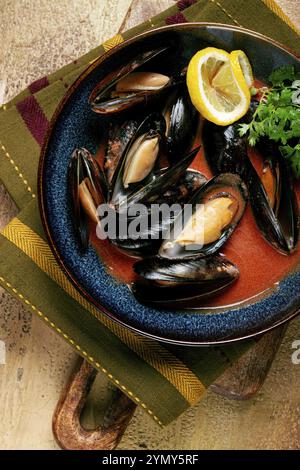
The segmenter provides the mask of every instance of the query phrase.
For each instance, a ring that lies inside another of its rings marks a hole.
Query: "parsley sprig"
[[[279,148],[282,154],[288,161],[296,178],[300,178],[300,73],[296,73],[293,66],[284,66],[274,70],[268,79],[272,87],[256,90],[262,94],[259,105],[253,115],[250,123],[239,124],[239,132],[241,136],[247,135],[249,145],[255,146],[262,137],[266,137],[274,141],[279,143]]]

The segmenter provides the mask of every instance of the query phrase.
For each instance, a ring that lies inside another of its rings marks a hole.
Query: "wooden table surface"
[[[119,447],[125,449],[300,449],[300,365],[293,365],[291,359],[293,341],[300,339],[300,317],[290,324],[283,343],[262,390],[253,399],[243,402],[232,401],[208,392],[205,398],[195,407],[190,409],[175,422],[162,430],[141,410],[137,411]],[[138,23],[172,4],[171,0],[50,0],[0,0],[0,101],[6,101],[38,77],[53,71],[84,53],[115,34],[120,28],[125,29]],[[76,353],[37,318],[28,312],[6,292],[0,288],[0,351],[5,348],[6,358],[0,355],[0,449],[57,449],[52,435],[51,426],[52,414],[61,391],[76,360]],[[85,416],[86,425],[91,425],[98,420],[106,404],[107,394],[107,383],[103,377],[98,376]],[[0,183],[0,228],[5,226],[17,211]],[[277,0],[300,28],[299,0]]]

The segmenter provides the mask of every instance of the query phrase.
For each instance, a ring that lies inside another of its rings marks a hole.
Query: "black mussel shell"
[[[128,143],[116,169],[111,184],[111,188],[110,203],[117,208],[129,197],[145,184],[153,179],[153,173],[158,162],[160,150],[160,146],[165,130],[165,122],[163,117],[158,113],[153,113],[142,122],[133,136]],[[126,175],[129,171],[131,163],[134,157],[140,153],[139,157],[145,162],[145,156],[142,152],[143,144],[146,152],[149,152],[150,160],[153,155],[153,161],[148,166],[144,177],[142,179],[142,173],[139,177],[140,179],[134,182],[129,182],[125,183]],[[148,144],[153,142],[153,146],[149,148]],[[151,152],[153,152],[151,157]]]
[[[196,301],[199,307],[202,300],[213,294],[216,294],[237,280],[239,276],[239,270],[235,265],[223,257],[217,256],[204,258],[195,256],[193,259],[172,260],[155,256],[137,262],[134,266],[134,270],[138,277],[132,286],[132,291],[137,299],[142,303],[149,304],[160,307],[171,308],[181,307],[188,308],[191,304],[194,308]]]
[[[219,126],[205,119],[202,129],[202,139],[206,160],[213,174],[216,175],[220,173],[234,173],[239,175],[246,182],[248,169],[251,164],[247,152],[247,143],[246,138],[239,135],[239,130],[240,124],[250,122],[258,104],[256,100],[252,100],[248,111],[246,115],[238,121],[228,126]]]
[[[175,213],[170,213],[169,217],[162,218],[159,212],[155,213],[150,211],[145,215],[141,216],[141,218],[133,217],[127,217],[126,222],[128,231],[125,237],[117,235],[116,238],[110,240],[116,247],[125,252],[130,256],[149,256],[157,253],[161,244],[163,233],[168,230],[175,217]],[[134,228],[138,231],[135,236],[131,235],[131,224],[134,224]],[[125,214],[121,213],[117,217],[125,217]]]
[[[205,120],[202,131],[202,139],[206,160],[213,174],[215,175],[228,172],[237,174],[246,180],[246,176],[249,166],[249,161],[247,153],[247,145],[245,137],[240,137],[238,131],[240,123],[235,123],[231,125],[223,127]]]
[[[246,207],[248,196],[246,186],[238,175],[227,173],[212,178],[209,182],[199,189],[183,210],[176,218],[171,228],[170,238],[164,241],[161,246],[159,252],[160,256],[168,258],[193,258],[196,254],[200,256],[208,256],[218,251],[224,244],[232,234],[243,215]],[[200,223],[203,219],[204,209],[209,209],[206,215],[206,224]],[[196,221],[201,225],[196,228]],[[207,219],[208,215],[212,219]],[[215,240],[214,236],[219,236]],[[195,218],[198,214],[198,220]]]
[[[68,171],[68,182],[70,198],[70,203],[73,226],[78,239],[83,250],[87,250],[89,243],[89,238],[88,219],[86,214],[80,203],[78,187],[79,187],[79,178],[80,172],[79,159],[73,156],[69,164]]]
[[[136,238],[130,237],[130,229],[129,225],[138,221],[134,217],[130,216],[126,219],[126,224],[128,232],[126,237],[117,236],[115,239],[111,239],[112,243],[122,250],[133,256],[146,256],[157,253],[163,239],[175,217],[180,211],[184,204],[188,202],[198,189],[207,182],[205,176],[194,170],[187,170],[183,176],[179,179],[177,184],[170,188],[155,201],[155,205],[150,204],[145,206],[147,213],[140,220],[139,232]],[[168,213],[162,213],[160,208],[163,203],[174,209]],[[127,213],[117,213],[118,217],[126,217]]]
[[[98,196],[97,198],[103,202],[107,201],[108,193],[108,183],[105,175],[102,169],[96,160],[90,152],[85,149],[80,149],[85,151],[82,154],[82,162],[84,166],[82,169],[82,174],[83,178],[87,176],[91,182]]]
[[[68,181],[70,197],[70,204],[72,217],[74,228],[81,245],[84,250],[88,249],[89,239],[89,234],[88,221],[90,217],[96,220],[97,216],[95,210],[101,203],[105,202],[107,194],[107,185],[105,175],[95,159],[86,148],[74,149],[68,168]]]
[[[128,109],[134,105],[142,102],[147,98],[147,93],[132,93],[125,96],[112,96],[114,89],[119,82],[133,72],[138,68],[158,55],[164,52],[167,48],[162,48],[142,53],[123,67],[116,71],[114,71],[105,77],[95,88],[90,95],[89,102],[94,112],[102,114],[107,114],[119,112],[123,110]]]
[[[204,122],[202,137],[206,159],[211,169],[214,174],[227,171],[238,174],[244,181],[248,188],[249,198],[256,223],[262,235],[275,249],[284,254],[289,254],[295,249],[299,236],[299,211],[290,171],[275,142],[265,139],[260,142],[257,148],[264,161],[264,168],[268,167],[272,173],[273,185],[271,198],[265,188],[262,180],[253,166],[248,156],[246,138],[240,137],[238,131],[240,122],[248,122],[257,106],[257,102],[252,101],[250,109],[246,116],[239,122],[223,128],[207,121]]]
[[[199,121],[200,117],[198,112],[191,102],[187,89],[179,86],[178,88],[169,101],[168,101],[164,111],[164,116],[166,120],[166,146],[168,157],[171,164],[179,160],[193,147],[199,125]]]
[[[272,195],[264,183],[264,177],[260,178],[253,167],[248,171],[247,182],[252,210],[256,223],[265,239],[276,249],[283,254],[290,254],[296,247],[299,236],[299,210],[297,200],[289,167],[284,160],[276,144],[268,140],[264,140],[259,144],[258,149],[264,158],[264,167],[269,166],[272,172],[269,178],[273,178],[273,183],[268,182],[271,187]]]
[[[175,203],[181,204],[185,204],[189,202],[189,201],[200,187],[207,183],[207,178],[203,174],[196,170],[192,169],[187,169],[179,179],[171,186],[164,192],[159,195],[155,199],[155,204],[167,204],[170,206]],[[160,171],[157,176],[164,174],[167,169],[165,168]]]

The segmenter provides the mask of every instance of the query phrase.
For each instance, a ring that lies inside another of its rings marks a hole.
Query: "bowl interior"
[[[273,69],[285,64],[292,64],[300,70],[299,61],[290,53],[260,36],[235,28],[196,24],[184,24],[153,31],[127,42],[110,52],[106,57],[95,62],[79,79],[67,94],[52,122],[51,131],[42,156],[40,168],[40,194],[42,215],[50,243],[58,260],[72,281],[81,292],[102,311],[121,323],[142,333],[167,341],[184,344],[208,344],[234,340],[258,333],[293,316],[299,307],[299,295],[300,276],[299,271],[291,273],[281,281],[276,292],[272,291],[267,298],[230,308],[205,311],[165,311],[144,306],[137,302],[126,285],[117,282],[109,273],[91,246],[85,255],[80,251],[74,234],[68,202],[67,183],[67,167],[71,154],[75,147],[87,147],[92,153],[96,151],[105,132],[107,121],[91,111],[88,102],[88,98],[95,85],[109,72],[125,64],[139,53],[147,49],[152,49],[163,45],[171,46],[167,65],[158,62],[159,71],[169,73],[181,61],[183,67],[196,51],[207,46],[214,46],[227,50],[240,49],[245,51],[251,61],[256,79],[265,80]]]

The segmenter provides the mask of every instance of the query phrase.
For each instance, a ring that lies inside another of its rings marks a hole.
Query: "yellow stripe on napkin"
[[[262,0],[265,5],[274,13],[281,19],[293,30],[299,35],[300,35],[300,31],[298,27],[294,24],[288,16],[276,2],[275,0]]]
[[[3,236],[13,243],[37,264],[38,267],[42,270],[74,299],[100,321],[146,362],[149,364],[168,380],[187,401],[191,405],[197,403],[205,391],[205,387],[195,374],[179,359],[156,341],[137,335],[109,319],[106,315],[102,314],[79,293],[65,275],[56,261],[54,256],[48,244],[37,234],[29,227],[22,222],[16,217],[2,232]]]
[[[114,47],[124,42],[124,39],[121,34],[116,34],[116,35],[105,42],[103,43],[103,47],[105,51],[106,52],[113,48]]]

